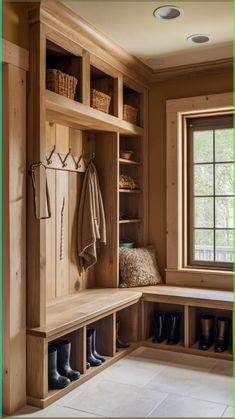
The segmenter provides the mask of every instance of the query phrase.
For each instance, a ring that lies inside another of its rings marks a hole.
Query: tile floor
[[[44,410],[39,410],[28,406],[18,412],[16,416],[35,417],[161,417],[233,417],[232,400],[233,391],[232,366],[232,362],[174,353],[163,351],[156,351],[155,349],[139,348],[128,356],[102,372],[95,377],[71,392]]]

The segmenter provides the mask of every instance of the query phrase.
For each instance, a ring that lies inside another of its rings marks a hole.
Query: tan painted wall
[[[203,95],[228,92],[232,91],[232,72],[218,74],[210,74],[176,80],[171,80],[155,83],[151,85],[149,99],[149,241],[155,245],[157,252],[161,272],[164,276],[164,270],[166,266],[166,109],[166,100],[180,98]]]
[[[3,1],[2,6],[2,34],[3,38],[23,48],[28,48],[28,21],[27,23],[28,16],[27,7],[28,7],[26,2],[21,2],[19,3],[15,2]]]

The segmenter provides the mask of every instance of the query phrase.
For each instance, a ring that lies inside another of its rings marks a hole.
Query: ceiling
[[[175,66],[193,64],[207,61],[230,58],[232,57],[233,21],[233,2],[229,0],[217,1],[161,1],[132,1],[88,0],[84,1],[76,0],[64,0],[63,3],[86,20],[128,52],[141,60],[153,69],[161,69]],[[153,10],[160,6],[170,4],[182,8],[184,12],[183,16],[170,21],[153,18]],[[199,45],[190,43],[185,39],[190,35],[199,33],[210,34],[213,39],[209,44]]]

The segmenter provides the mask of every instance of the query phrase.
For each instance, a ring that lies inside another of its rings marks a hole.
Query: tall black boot
[[[230,323],[230,319],[225,317],[219,317],[217,318],[216,327],[216,331],[215,348],[215,352],[223,352],[228,348],[229,344],[229,337]]]
[[[102,362],[102,363],[106,361],[105,357],[104,357],[101,355],[97,353],[96,348],[96,330],[94,328],[90,328],[87,330],[91,331],[92,335],[92,352],[94,357]]]
[[[120,322],[118,319],[116,322],[116,347],[119,348],[128,348],[130,345],[130,343],[126,342],[125,343],[122,339],[121,340],[119,336]]]
[[[167,317],[167,313],[163,313],[155,312],[154,315],[154,332],[152,341],[155,343],[155,342],[159,343],[164,341],[166,339],[167,335],[166,325]]]
[[[59,374],[69,378],[72,382],[80,378],[80,373],[77,371],[72,370],[70,366],[71,343],[71,342],[66,340],[62,340],[55,343],[55,347],[57,348],[57,367]]]
[[[57,368],[57,351],[56,347],[50,346],[49,345],[48,352],[48,384],[49,388],[57,389],[61,389],[66,387],[70,384],[70,379],[64,376],[62,376],[58,373]]]
[[[202,350],[208,350],[211,345],[212,345],[214,338],[214,317],[210,315],[204,315],[200,317],[201,327],[201,337],[199,341],[199,349]]]
[[[180,336],[180,330],[181,320],[182,316],[181,313],[170,313],[170,324],[167,342],[167,344],[172,345],[176,344],[179,342]]]
[[[90,365],[91,366],[100,366],[102,364],[101,360],[97,359],[93,354],[92,349],[92,332],[89,330],[87,330],[87,361]]]

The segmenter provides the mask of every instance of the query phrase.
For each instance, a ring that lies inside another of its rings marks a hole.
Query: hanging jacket
[[[78,213],[78,254],[80,267],[86,270],[97,262],[97,249],[100,244],[106,244],[106,224],[103,203],[96,167],[92,161],[88,165],[83,182],[81,196]]]

